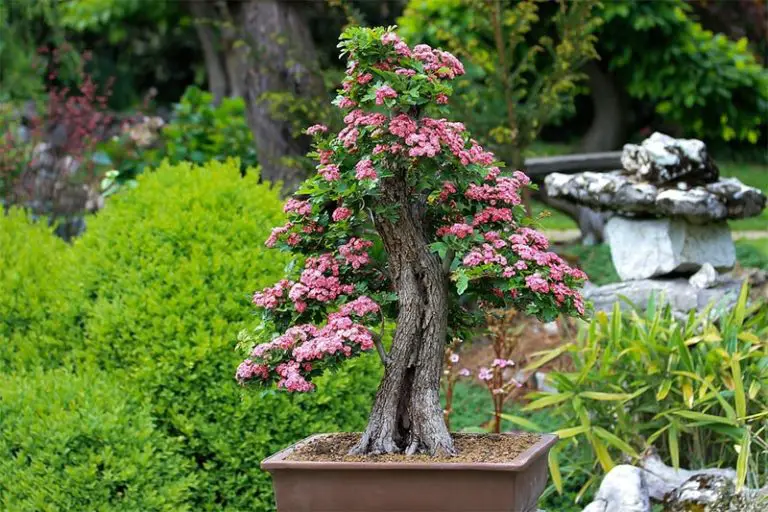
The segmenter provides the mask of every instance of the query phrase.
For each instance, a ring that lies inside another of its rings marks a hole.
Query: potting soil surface
[[[302,446],[287,456],[285,460],[302,461],[335,462],[362,462],[439,463],[509,463],[541,438],[536,433],[487,434],[453,434],[453,440],[458,453],[454,456],[431,456],[424,454],[409,455],[397,454],[373,455],[349,455],[349,451],[360,439],[360,433],[339,433],[322,437]]]

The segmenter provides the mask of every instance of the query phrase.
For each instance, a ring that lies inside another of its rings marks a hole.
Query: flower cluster
[[[370,259],[369,255],[367,251],[373,244],[371,241],[352,237],[346,244],[339,247],[339,254],[343,257],[347,264],[351,265],[353,269],[357,269],[369,263]]]

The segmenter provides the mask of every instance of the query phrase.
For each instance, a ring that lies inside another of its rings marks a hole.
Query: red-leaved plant
[[[422,45],[411,48],[389,29],[353,27],[342,33],[340,46],[349,63],[336,105],[347,111],[344,130],[335,135],[319,124],[307,130],[315,139],[318,170],[284,206],[290,221],[273,231],[266,243],[303,256],[303,267],[275,285],[255,294],[254,303],[263,309],[261,328],[241,336],[241,343],[249,344],[249,356],[235,372],[240,383],[273,384],[288,391],[312,391],[314,377],[360,353],[377,348],[385,369],[366,430],[352,452],[360,454],[401,453],[455,454],[453,441],[444,421],[439,395],[445,344],[478,320],[474,304],[490,307],[513,307],[548,321],[561,313],[575,315],[583,312],[583,300],[575,289],[586,276],[549,251],[546,238],[528,226],[519,194],[531,181],[520,170],[506,175],[500,162],[471,138],[462,124],[442,118],[452,91],[450,81],[465,72],[461,63],[449,53]],[[385,317],[397,322],[390,350],[386,351],[381,339]]]
[[[29,206],[37,213],[49,214],[53,216],[77,214],[85,210],[91,195],[88,191],[95,188],[100,178],[99,170],[90,157],[110,126],[112,118],[107,112],[107,102],[111,93],[109,81],[101,94],[91,75],[83,68],[92,56],[87,52],[80,56],[82,65],[76,70],[76,87],[62,86],[59,74],[62,58],[75,50],[69,46],[51,49],[41,48],[38,52],[42,58],[48,59],[46,78],[48,94],[43,116],[28,115],[26,141],[6,125],[0,147],[0,181],[6,204],[23,204]]]

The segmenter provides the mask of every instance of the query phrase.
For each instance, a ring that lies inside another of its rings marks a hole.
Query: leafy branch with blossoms
[[[345,127],[337,134],[318,124],[306,130],[314,139],[317,170],[285,205],[288,223],[275,229],[265,244],[295,254],[303,264],[294,266],[286,279],[254,295],[254,303],[263,310],[261,328],[246,337],[257,341],[235,375],[242,384],[274,385],[289,392],[314,390],[313,378],[349,358],[377,348],[386,370],[367,427],[354,453],[455,453],[454,445],[443,420],[439,392],[445,343],[477,325],[483,314],[477,308],[513,307],[547,321],[560,314],[581,315],[585,308],[577,289],[585,275],[548,250],[546,237],[532,229],[521,204],[521,193],[531,182],[522,171],[504,172],[502,163],[470,136],[463,124],[446,120],[452,80],[465,72],[461,63],[450,53],[424,45],[409,46],[390,29],[352,27],[343,32],[339,46],[348,63],[346,75],[334,104],[345,111]],[[389,352],[380,343],[384,320],[394,319],[396,327]]]

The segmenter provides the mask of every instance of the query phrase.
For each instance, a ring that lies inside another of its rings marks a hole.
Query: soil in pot
[[[513,461],[516,457],[541,439],[540,435],[532,433],[486,434],[454,434],[454,443],[458,453],[455,457],[442,456],[390,454],[382,455],[349,455],[349,451],[360,439],[360,433],[339,433],[321,437],[299,447],[288,456],[285,460],[298,461],[335,462],[377,462],[386,463],[390,462],[413,463],[508,463]]]

